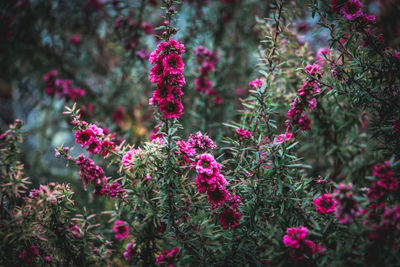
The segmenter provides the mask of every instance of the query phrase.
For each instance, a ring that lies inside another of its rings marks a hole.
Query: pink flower
[[[318,64],[322,65],[325,61],[330,59],[332,55],[330,48],[320,48],[317,52],[316,56],[318,60]]]
[[[142,22],[142,28],[144,32],[148,35],[150,35],[154,33],[154,29],[152,25],[150,24],[152,23],[146,22]]]
[[[250,80],[249,86],[251,86],[254,90],[259,89],[262,87],[264,82],[262,82],[264,81],[260,79],[256,79],[251,81]]]
[[[87,129],[83,131],[77,131],[75,134],[75,142],[82,145],[80,146],[83,147],[84,147],[90,144],[94,138],[94,134],[92,130],[91,129]]]
[[[361,209],[354,197],[352,190],[353,187],[351,183],[347,185],[342,183],[337,186],[339,187],[334,191],[334,195],[336,202],[337,200],[337,205],[335,211],[336,218],[338,219],[339,223],[343,224],[347,224],[349,223],[361,215]]]
[[[180,151],[190,157],[194,156],[196,152],[196,150],[187,142],[180,140],[178,141],[177,142],[178,146]]]
[[[180,100],[176,99],[166,99],[160,103],[160,110],[164,119],[179,118],[181,117],[183,109],[183,106]]]
[[[284,133],[286,134],[281,134],[276,136],[274,139],[274,143],[277,144],[283,144],[283,143],[292,141],[292,140],[294,137],[292,133],[288,132]]]
[[[300,226],[297,228],[288,228],[286,232],[288,234],[283,237],[283,243],[284,243],[286,247],[299,248],[300,248],[300,242],[306,238],[308,231],[306,227]]]
[[[203,135],[199,130],[196,134],[197,135],[191,134],[190,135],[188,141],[191,147],[195,148],[199,148],[204,150],[209,149],[214,149],[217,147],[211,139],[207,135]]]
[[[305,72],[308,74],[313,75],[317,73],[318,74],[320,70],[320,66],[318,64],[314,64],[312,65],[307,65],[305,68]]]
[[[214,157],[210,154],[209,153],[205,153],[205,154],[198,155],[196,158],[197,162],[196,163],[196,169],[197,173],[202,174],[209,176],[219,173],[220,168],[221,170],[221,165],[215,161]]]
[[[318,213],[322,214],[333,213],[335,210],[337,203],[337,201],[333,198],[331,194],[322,194],[320,197],[316,198],[313,202],[316,207]]]
[[[393,122],[392,129],[396,132],[400,132],[400,118],[398,119],[397,119]],[[400,52],[399,53],[400,55]]]
[[[104,133],[102,128],[100,128],[94,124],[92,124],[89,126],[89,130],[90,128],[94,134],[99,137],[104,136]]]
[[[314,98],[310,100],[309,99],[308,105],[310,109],[314,109],[317,105],[317,102],[315,98]]]
[[[247,138],[250,139],[253,137],[251,133],[251,131],[246,130],[239,128],[241,129],[236,129],[237,134],[242,138],[245,139]]]
[[[361,10],[362,6],[363,6],[359,0],[349,0],[351,1],[347,1],[341,9],[341,13],[349,20],[353,20],[363,15],[362,11]]]
[[[100,151],[102,147],[102,142],[97,139],[93,138],[91,143],[88,146],[87,151],[91,154],[98,154]]]
[[[120,126],[124,121],[126,117],[126,115],[125,110],[123,106],[117,106],[114,111],[111,120],[116,124],[114,125]]]
[[[115,234],[115,238],[119,239],[119,240],[127,238],[127,237],[129,234],[129,227],[127,223],[123,221],[119,220],[116,220],[114,224],[113,230]]]
[[[101,152],[102,156],[105,157],[113,150],[115,149],[115,147],[114,142],[106,140],[102,143]]]
[[[219,215],[219,222],[223,229],[227,229],[230,228],[233,230],[239,225],[239,221],[242,217],[242,215],[234,210],[230,208],[225,208],[223,212]]]
[[[155,65],[151,68],[151,71],[149,75],[149,80],[153,83],[158,83],[162,82],[164,70],[164,65],[159,63]]]
[[[395,52],[392,56],[395,58],[400,60],[400,52]]]
[[[169,74],[177,74],[182,72],[184,68],[184,64],[182,58],[178,55],[174,53],[173,53],[164,57],[162,62],[165,72]]]
[[[135,243],[134,242],[130,242],[126,247],[126,251],[123,254],[124,257],[126,261],[129,261],[131,259],[133,251],[133,249],[132,249]]]
[[[221,207],[229,197],[229,193],[225,188],[225,187],[219,184],[217,184],[216,188],[212,191],[207,191],[208,198],[209,204],[210,202],[211,209],[215,209]]]
[[[141,149],[133,149],[126,152],[126,153],[122,158],[121,160],[122,164],[126,166],[127,167],[131,166],[133,163],[135,158],[133,157],[137,155],[140,150]]]
[[[161,264],[162,263],[166,263],[168,267],[173,267],[173,263],[175,262],[176,258],[179,258],[180,256],[179,250],[178,248],[174,248],[171,250],[165,250],[157,257],[156,262]]]
[[[80,170],[80,176],[84,185],[90,183],[94,185],[97,185],[102,184],[105,179],[105,175],[103,169],[99,166],[94,163],[94,161],[89,158],[85,158],[84,155],[80,155],[77,160],[76,163],[78,166]]]
[[[21,251],[18,257],[23,260],[27,263],[31,264],[39,255],[39,250],[37,246],[33,244],[30,247]]]
[[[79,35],[77,34],[73,34],[70,38],[70,42],[75,45],[77,46],[81,43],[81,39]]]

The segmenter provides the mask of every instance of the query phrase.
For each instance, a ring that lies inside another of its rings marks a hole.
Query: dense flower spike
[[[213,96],[213,101],[218,105],[222,103],[222,100],[217,90],[213,88],[213,84],[209,77],[210,73],[215,71],[215,65],[219,63],[219,58],[216,53],[211,52],[210,50],[203,46],[197,46],[194,52],[197,57],[198,62],[201,67],[199,71],[200,75],[195,79],[195,90],[208,96]]]
[[[87,151],[91,154],[97,154],[101,152],[102,156],[105,157],[113,150],[115,149],[114,143],[109,140],[112,137],[104,135],[103,129],[93,124],[84,129],[76,131],[75,136],[75,142],[81,145],[82,148],[87,146]],[[83,125],[88,126],[84,122]]]
[[[113,230],[115,234],[115,238],[118,239],[124,239],[128,237],[129,233],[129,227],[127,223],[123,221],[120,220],[116,220],[114,224]]]
[[[372,200],[377,201],[381,200],[386,196],[391,193],[395,192],[398,188],[398,179],[394,175],[393,171],[392,171],[390,162],[386,161],[382,165],[374,165],[372,175],[376,177],[379,181],[374,182],[366,195]]]
[[[303,84],[298,91],[298,97],[292,100],[291,107],[286,116],[287,118],[286,124],[287,128],[286,132],[292,132],[293,126],[298,126],[302,131],[306,131],[311,129],[311,120],[307,116],[306,112],[307,108],[311,109],[315,108],[317,104],[315,96],[321,91],[317,82],[311,78],[307,78],[303,83]],[[307,65],[304,70],[306,74],[310,75],[310,76],[319,78],[323,75],[320,71],[320,65],[316,64],[311,65]]]
[[[159,106],[159,110],[164,119],[179,118],[181,117],[183,109],[181,98],[183,94],[181,87],[186,83],[182,72],[184,68],[184,64],[181,55],[185,50],[184,45],[175,40],[170,40],[167,42],[162,42],[157,46],[156,50],[151,53],[149,60],[151,64],[155,64],[152,68],[149,77],[150,81],[157,84],[157,89],[153,92],[153,96],[149,101],[150,104]]]
[[[347,224],[349,223],[361,215],[361,209],[358,203],[354,198],[354,195],[352,191],[353,187],[351,183],[347,185],[342,183],[337,186],[339,187],[334,191],[334,195],[336,202],[337,200],[337,205],[335,211],[336,218],[338,219],[339,223],[343,224]]]
[[[55,95],[59,98],[63,98],[63,96],[66,100],[70,100],[77,101],[77,99],[85,95],[85,91],[79,88],[73,88],[72,85],[72,80],[69,80],[57,78],[58,74],[58,70],[53,70],[42,76],[43,80],[46,84],[45,91],[46,89],[46,94],[51,97]]]

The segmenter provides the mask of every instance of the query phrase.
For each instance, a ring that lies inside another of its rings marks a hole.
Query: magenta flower
[[[251,81],[250,80],[249,86],[251,86],[254,90],[259,89],[261,88],[264,82],[262,82],[264,81],[260,79],[256,79]]]
[[[297,228],[288,228],[286,232],[288,234],[283,237],[283,243],[284,243],[286,247],[299,248],[300,248],[300,244],[302,240],[304,240],[308,233],[308,231],[306,227],[300,226]]]
[[[274,143],[277,144],[282,144],[286,142],[289,142],[293,140],[294,136],[292,133],[288,132],[284,133],[286,134],[281,134],[276,136],[274,139]]]
[[[225,188],[224,186],[217,184],[216,188],[212,191],[209,190],[207,193],[209,202],[211,207],[211,209],[215,209],[221,207],[229,197],[229,193]]]
[[[119,240],[127,238],[129,234],[129,227],[127,223],[123,221],[120,220],[116,220],[114,224],[113,230],[115,233],[115,238],[119,239]]]
[[[197,173],[202,174],[206,174],[204,175],[211,176],[217,174],[221,168],[221,165],[215,161],[214,157],[210,154],[206,153],[196,156],[197,163],[196,161],[196,169]]]
[[[18,257],[23,260],[27,263],[31,264],[39,255],[39,250],[37,246],[33,244],[30,247],[21,251]]]
[[[351,1],[347,1],[341,9],[341,13],[349,20],[353,20],[357,18],[362,16],[363,14],[361,10],[362,6],[363,6],[361,2],[358,0],[349,0]]]
[[[196,134],[197,135],[191,134],[189,136],[188,143],[189,143],[191,147],[202,149],[204,150],[209,149],[214,149],[217,147],[214,143],[211,138],[210,139],[207,135],[203,135],[199,130]]]
[[[182,114],[183,108],[183,106],[180,100],[174,98],[172,99],[165,98],[160,104],[160,110],[162,114],[162,117],[166,119],[176,118],[180,118]]]
[[[253,137],[251,131],[250,131],[243,129],[239,128],[241,129],[236,129],[237,134],[242,138],[245,139],[247,138],[250,139]]]
[[[400,132],[400,119],[396,119],[393,123],[392,125],[392,129],[396,132]]]
[[[80,146],[83,147],[84,147],[90,144],[92,141],[94,137],[94,134],[92,130],[91,129],[87,129],[83,131],[77,131],[75,134],[75,142],[82,145]]]
[[[334,212],[337,205],[337,201],[335,200],[331,194],[322,194],[320,197],[316,198],[313,202],[316,207],[318,213],[323,214],[332,213]]]
[[[135,243],[133,242],[131,242],[126,246],[126,250],[123,254],[124,257],[126,261],[129,261],[131,259],[133,251],[133,247]]]
[[[135,158],[134,158],[140,151],[140,149],[131,149],[122,157],[121,162],[127,167],[131,166],[133,163]]]
[[[189,143],[182,140],[178,140],[180,141],[177,141],[178,146],[180,151],[190,157],[194,156],[196,152],[196,151]]]
[[[71,43],[77,46],[81,43],[81,39],[79,35],[77,34],[73,34],[70,38],[70,43]]]
[[[317,52],[316,56],[318,60],[318,64],[321,65],[328,59],[330,59],[332,55],[331,49],[329,48],[320,48]]]
[[[172,267],[174,266],[173,263],[175,262],[176,258],[178,258],[180,257],[180,253],[178,248],[175,248],[171,250],[165,250],[157,257],[156,262],[160,264],[165,263],[166,263],[168,267]]]
[[[223,212],[219,215],[219,222],[223,229],[227,229],[230,228],[233,230],[239,225],[239,221],[242,217],[242,215],[234,210],[230,208],[225,208]]]
[[[178,74],[182,72],[184,68],[184,64],[182,59],[181,56],[178,55],[174,53],[173,53],[164,57],[162,63],[166,73],[171,74]]]

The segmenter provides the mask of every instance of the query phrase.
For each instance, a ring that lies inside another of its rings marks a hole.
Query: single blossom
[[[320,197],[316,198],[313,202],[316,207],[318,213],[322,214],[333,213],[335,210],[337,203],[337,202],[333,197],[331,194],[322,194]]]
[[[120,239],[120,240],[123,239],[127,238],[129,234],[129,227],[127,223],[123,221],[119,220],[116,220],[114,224],[113,230],[115,234],[115,238]]]
[[[353,20],[357,18],[362,16],[363,14],[361,10],[363,5],[362,4],[359,0],[352,0],[345,2],[345,3],[341,9],[341,13],[349,20]]]

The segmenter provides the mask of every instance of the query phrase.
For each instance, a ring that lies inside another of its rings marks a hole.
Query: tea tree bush
[[[21,114],[31,109],[39,116],[34,127],[16,119],[0,136],[1,154],[0,259],[1,265],[92,266],[306,266],[395,266],[399,264],[398,243],[400,239],[399,164],[399,135],[400,131],[399,86],[400,53],[397,39],[383,24],[388,7],[399,8],[396,3],[382,3],[376,6],[355,0],[333,1],[108,1],[91,0],[86,2],[4,1],[1,20],[7,22],[2,30],[1,57],[8,66],[4,81],[13,81],[12,92],[20,96]],[[29,63],[22,60],[23,55],[38,51]],[[49,146],[54,156],[45,164]],[[310,21],[314,24],[313,34],[307,34]],[[66,20],[74,24],[63,29]]]

